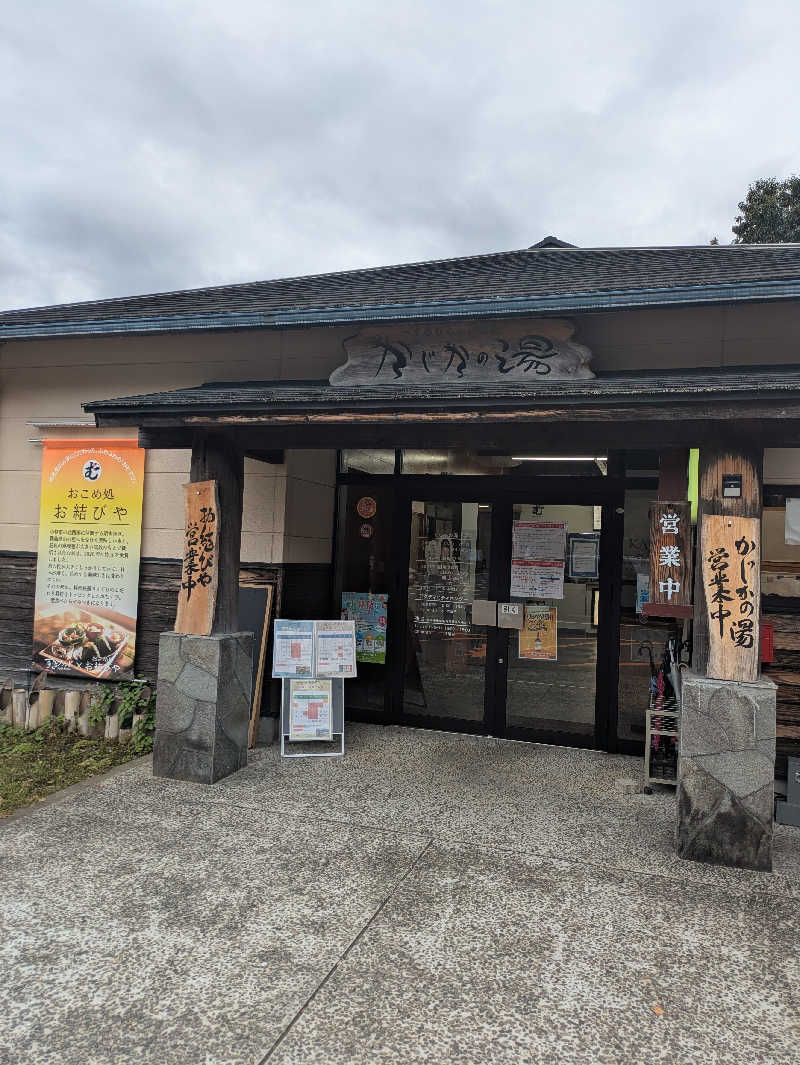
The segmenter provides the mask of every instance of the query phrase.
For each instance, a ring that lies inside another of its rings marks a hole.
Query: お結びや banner
[[[45,440],[43,460],[34,626],[33,665],[40,670],[109,679],[124,679],[133,673],[138,593],[144,463],[144,453],[135,440]]]

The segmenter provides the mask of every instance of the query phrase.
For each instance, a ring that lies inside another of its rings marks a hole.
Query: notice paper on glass
[[[289,705],[290,709],[290,726],[289,741],[332,740],[332,681],[328,679],[293,679],[289,681],[290,687]]]
[[[315,622],[315,675],[320,676],[329,676],[343,678],[351,678],[356,676],[356,650],[355,623],[351,620],[320,620]]]
[[[557,661],[557,609],[543,604],[525,605],[525,612],[523,628],[519,633],[519,659]]]
[[[275,620],[274,629],[273,678],[312,677],[314,661],[314,621]]]
[[[596,580],[599,576],[599,534],[594,532],[589,534],[570,534],[568,544],[568,577],[578,580],[585,579]]]
[[[385,664],[387,643],[388,594],[382,593],[342,592],[342,619],[355,621],[356,645],[356,662]]]
[[[511,596],[517,598],[564,599],[564,561],[530,560],[515,559],[511,563]]]
[[[512,529],[512,558],[523,560],[559,560],[564,561],[566,549],[567,522],[525,521],[514,521]]]

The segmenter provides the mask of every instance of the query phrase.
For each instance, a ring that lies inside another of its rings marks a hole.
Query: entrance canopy
[[[85,403],[84,409],[95,416],[98,426],[138,426],[145,447],[189,447],[197,431],[223,431],[245,448],[395,446],[437,446],[471,444],[502,447],[521,442],[581,447],[589,443],[611,447],[697,445],[744,433],[765,444],[785,442],[795,437],[800,425],[800,368],[761,367],[757,369],[648,371],[608,374],[589,379],[484,388],[462,385],[334,386],[326,382],[214,382],[195,387]]]

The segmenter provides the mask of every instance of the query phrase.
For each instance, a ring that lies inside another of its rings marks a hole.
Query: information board
[[[312,677],[314,668],[314,622],[276,619],[274,626],[273,677],[278,678]]]
[[[332,680],[323,678],[293,679],[289,681],[290,687],[289,739],[293,742],[317,740],[330,740],[332,736]]]
[[[356,676],[356,648],[355,625],[352,620],[319,620],[314,623],[315,631],[315,676],[327,676],[348,679]]]

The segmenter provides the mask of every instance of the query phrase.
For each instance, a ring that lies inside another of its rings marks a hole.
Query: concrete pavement
[[[399,1063],[577,1065],[662,1062],[671,1065],[794,1065],[800,1044],[800,830],[776,826],[776,872],[766,875],[681,862],[673,852],[674,800],[668,789],[654,796],[618,796],[614,779],[641,774],[637,759],[449,734],[359,726],[349,728],[346,759],[281,761],[275,748],[253,752],[249,768],[210,788],[152,779],[147,761],[0,827],[0,1062],[23,1065],[303,1063]]]

